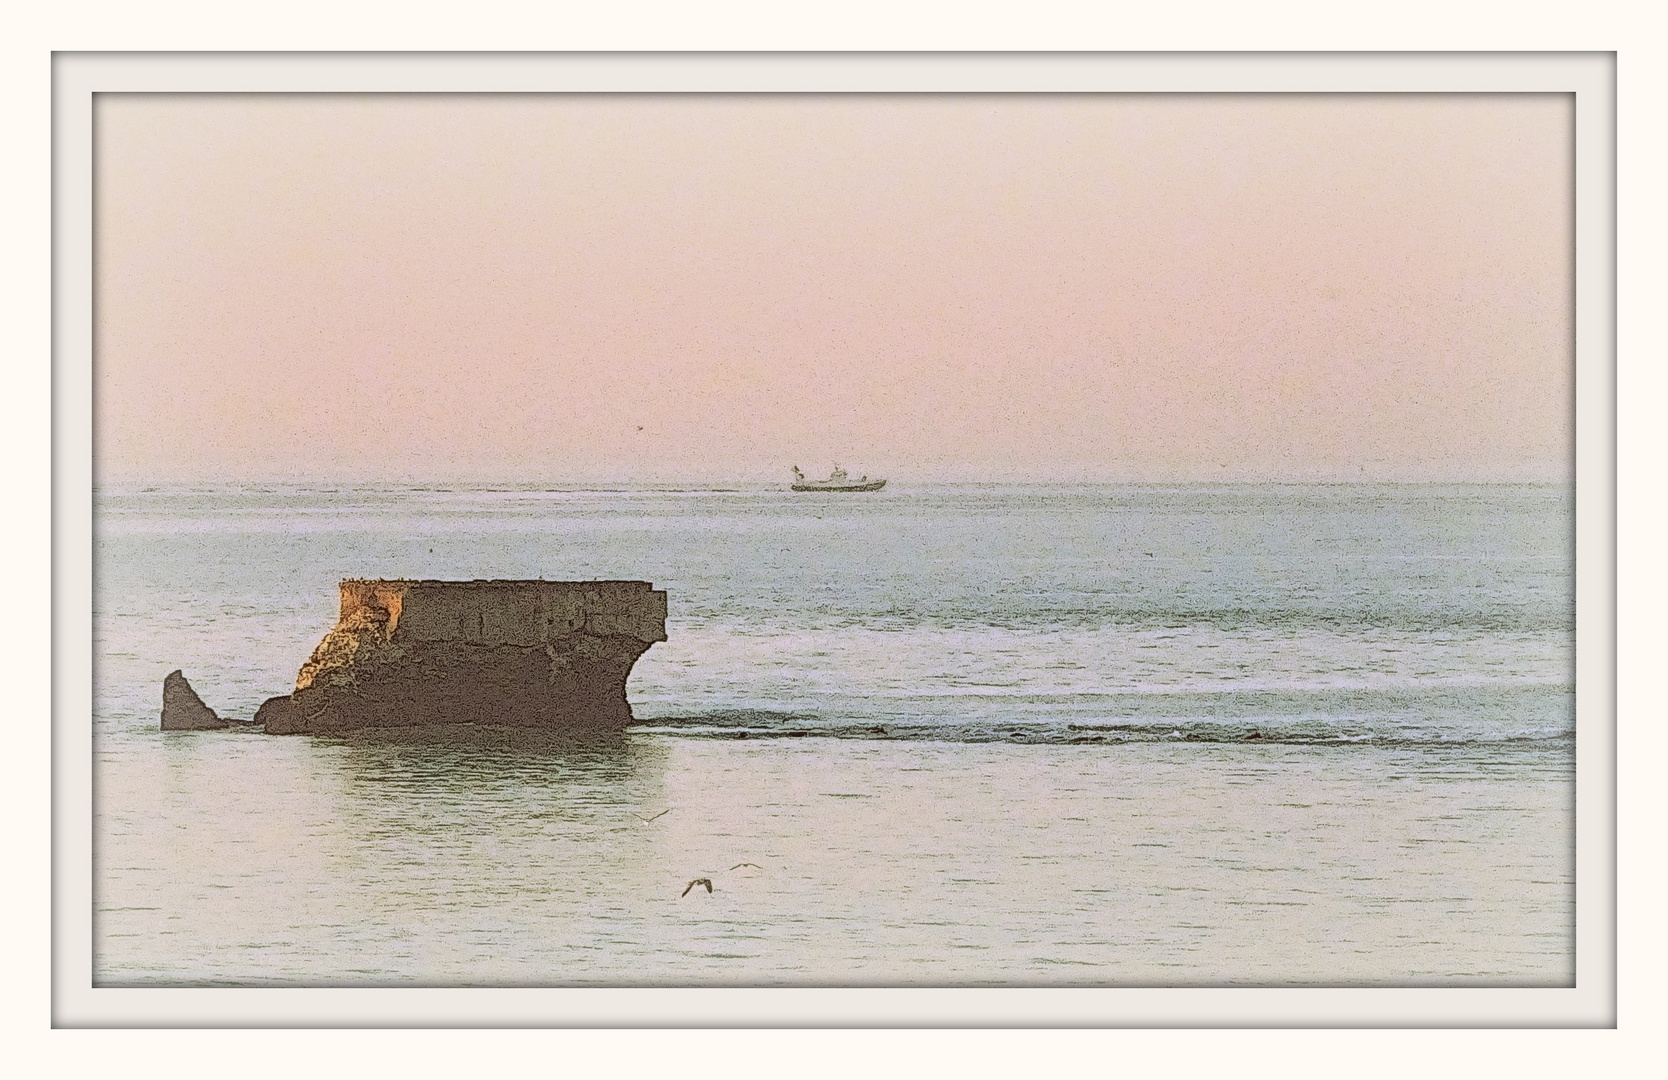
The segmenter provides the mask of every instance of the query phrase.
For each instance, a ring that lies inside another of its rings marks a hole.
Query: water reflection
[[[98,985],[392,986],[767,985],[1174,985],[1249,983],[1566,985],[1573,904],[1570,781],[1549,757],[1543,770],[1421,749],[1138,743],[1115,748],[821,739],[696,740],[633,732],[602,745],[475,731],[334,738],[261,738],[213,733],[166,739],[170,761],[136,743],[104,774],[96,925]],[[702,876],[716,888],[685,893]]]
[[[475,802],[483,807],[505,804],[574,808],[635,806],[655,799],[662,788],[666,752],[652,742],[620,732],[576,733],[517,728],[458,725],[445,727],[373,729],[317,739],[322,757],[332,760],[351,789],[361,789],[358,794],[386,796],[398,792],[445,801]]]
[[[577,739],[519,730],[460,728],[357,733],[349,738],[268,738],[211,731],[180,739],[149,737],[170,752],[122,754],[122,767],[103,770],[97,929],[102,945],[96,978],[100,984],[365,985],[444,972],[462,983],[534,979],[542,950],[527,950],[527,934],[563,936],[569,919],[618,921],[633,898],[661,887],[660,832],[640,819],[666,807],[666,749],[639,735]],[[120,809],[141,804],[149,791],[150,813],[132,814]]]
[[[531,761],[541,756],[619,764],[630,754],[631,743],[625,731],[570,731],[538,728],[462,724],[418,727],[366,728],[337,735],[314,736],[319,742],[361,750],[386,748],[414,750],[413,761],[435,759],[461,762],[475,759]],[[458,755],[449,759],[443,756],[448,753]]]

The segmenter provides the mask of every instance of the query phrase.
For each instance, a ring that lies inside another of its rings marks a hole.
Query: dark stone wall
[[[340,618],[303,667],[288,701],[272,700],[261,707],[270,734],[333,733],[361,728],[469,724],[583,730],[618,730],[632,721],[625,685],[634,662],[656,641],[665,640],[666,594],[643,582],[515,582],[344,581]]]

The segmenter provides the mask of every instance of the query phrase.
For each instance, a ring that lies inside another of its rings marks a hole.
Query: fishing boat
[[[852,480],[844,469],[836,464],[828,479],[818,481],[808,480],[796,465],[792,467],[794,482],[791,486],[791,490],[797,492],[868,492],[881,490],[887,482],[884,478],[872,480],[865,475]]]

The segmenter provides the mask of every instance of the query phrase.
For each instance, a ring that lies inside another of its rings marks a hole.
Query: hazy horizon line
[[[631,487],[674,486],[710,489],[720,486],[787,489],[790,479],[777,476],[704,474],[524,476],[482,475],[349,475],[345,474],[221,475],[149,475],[128,474],[95,477],[92,489],[143,486],[235,485],[393,487],[445,486],[450,487],[506,487],[520,489],[595,488],[612,485]],[[868,474],[878,479],[884,476],[891,490],[914,485],[941,486],[1045,486],[1246,485],[1574,486],[1573,470],[1557,475],[1542,473],[1443,475],[1338,474],[1230,475],[1056,475],[1022,474],[977,476],[961,474]]]

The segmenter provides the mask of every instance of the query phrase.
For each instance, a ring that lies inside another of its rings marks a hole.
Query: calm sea
[[[108,487],[96,500],[94,978],[100,985],[1396,985],[1571,985],[1573,981],[1573,494],[1561,485],[894,486],[874,495],[794,495],[780,489],[264,486]],[[638,723],[616,742],[576,746],[484,729],[427,738],[320,738],[157,731],[163,675],[179,667],[220,714],[248,719],[263,698],[283,692],[333,618],[342,577],[647,579],[670,592],[669,640],[644,654],[629,683]]]

